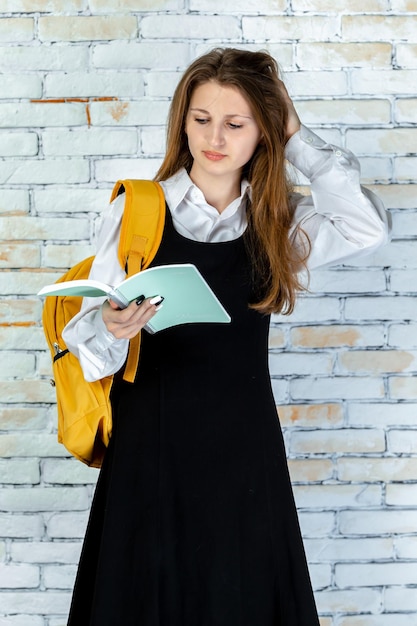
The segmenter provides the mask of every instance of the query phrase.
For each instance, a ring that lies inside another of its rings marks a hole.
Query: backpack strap
[[[125,202],[120,234],[118,253],[118,258],[121,266],[126,272],[128,277],[146,268],[152,261],[159,247],[162,237],[165,220],[165,200],[163,191],[159,184],[150,180],[140,180],[128,179],[118,181],[115,186],[111,198],[111,202],[120,194],[125,192]],[[140,332],[129,342],[129,351],[123,378],[129,382],[133,383],[138,365],[140,346]]]

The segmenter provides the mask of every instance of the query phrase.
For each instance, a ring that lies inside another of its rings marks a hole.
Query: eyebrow
[[[235,113],[236,114],[227,114],[225,117],[229,118],[234,117],[240,117],[248,119],[253,119],[253,117]],[[200,108],[194,107],[190,107],[190,111],[199,112],[209,115],[210,115],[209,111]]]

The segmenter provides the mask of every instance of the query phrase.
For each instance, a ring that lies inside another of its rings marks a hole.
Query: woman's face
[[[250,105],[238,89],[211,81],[197,87],[192,94],[186,121],[186,131],[190,151],[194,160],[190,175],[196,182],[215,177],[231,177],[233,181],[240,181],[242,169],[252,156],[261,138],[261,132],[253,116]]]

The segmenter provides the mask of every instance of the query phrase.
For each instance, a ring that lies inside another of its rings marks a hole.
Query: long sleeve
[[[79,313],[68,323],[63,332],[63,338],[69,350],[76,355],[80,362],[86,380],[91,381],[99,379],[116,372],[121,368],[126,358],[129,344],[128,340],[122,339],[117,340],[106,328],[102,318],[101,307],[106,298],[84,298]],[[124,203],[124,196],[119,196],[112,204],[103,218],[97,241],[97,252],[89,275],[89,279],[96,279],[111,285],[116,285],[124,280],[125,274],[120,266],[117,256],[118,243],[120,226]]]
[[[388,215],[380,199],[369,190],[360,186],[360,170],[358,160],[351,152],[327,143],[310,130],[302,126],[300,132],[295,134],[289,141],[286,147],[286,158],[311,181],[311,195],[293,194],[291,200],[294,208],[293,231],[296,246],[305,246],[305,239],[297,229],[298,225],[307,235],[311,245],[311,251],[307,264],[308,269],[344,262],[370,252],[387,242],[390,228]]]

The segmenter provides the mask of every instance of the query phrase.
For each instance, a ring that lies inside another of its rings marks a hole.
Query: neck
[[[202,177],[199,176],[191,170],[190,177],[193,182],[202,192],[207,202],[212,206],[221,214],[231,202],[240,196],[241,188],[240,179],[236,179],[234,180],[229,177],[224,179],[218,176],[208,179],[206,176]]]

